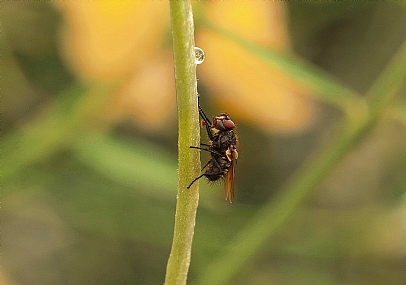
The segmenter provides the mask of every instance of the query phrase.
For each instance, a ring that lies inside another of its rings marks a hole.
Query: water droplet
[[[196,64],[200,64],[204,62],[205,56],[204,52],[201,48],[197,47],[194,47],[195,55],[195,62]]]

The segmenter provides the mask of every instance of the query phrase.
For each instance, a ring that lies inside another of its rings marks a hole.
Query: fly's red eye
[[[235,123],[234,125],[233,121],[229,120],[225,120],[223,123],[224,127],[230,129],[234,129],[235,127]]]

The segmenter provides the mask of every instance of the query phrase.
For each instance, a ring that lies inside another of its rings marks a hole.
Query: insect
[[[216,181],[221,178],[225,180],[225,192],[226,200],[229,200],[232,204],[234,196],[234,183],[235,171],[234,167],[238,156],[237,147],[237,138],[234,131],[235,125],[234,123],[227,114],[223,113],[213,119],[212,123],[199,104],[199,113],[203,120],[202,124],[205,128],[210,141],[208,144],[200,143],[201,147],[191,146],[189,147],[192,148],[203,150],[210,153],[210,159],[202,169],[206,171],[193,180],[187,188],[189,189],[193,184],[195,182],[204,176],[210,181]]]

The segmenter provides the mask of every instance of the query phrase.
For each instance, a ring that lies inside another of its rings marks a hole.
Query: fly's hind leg
[[[187,189],[189,189],[194,183],[195,182],[205,175],[206,174],[201,174],[201,175],[194,179],[189,185],[188,187],[187,185]]]

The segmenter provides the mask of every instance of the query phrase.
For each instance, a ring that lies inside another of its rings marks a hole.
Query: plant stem
[[[199,194],[198,189],[198,183],[194,183],[190,189],[186,189],[191,180],[200,174],[200,155],[198,151],[192,151],[189,146],[198,146],[200,142],[200,135],[199,118],[197,106],[197,91],[196,68],[194,52],[194,27],[192,10],[190,1],[170,1],[170,7],[171,23],[173,39],[173,45],[178,113],[178,189],[173,242],[171,251],[167,266],[165,285],[182,284],[186,284],[188,270],[190,265],[191,249],[194,231],[195,220],[198,203]]]

